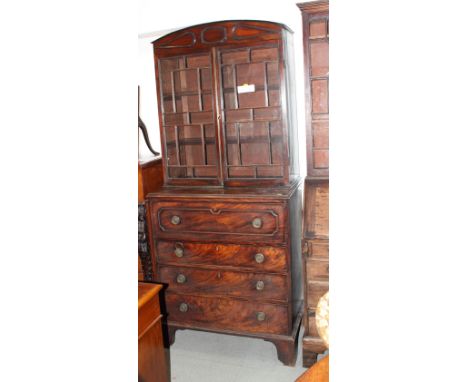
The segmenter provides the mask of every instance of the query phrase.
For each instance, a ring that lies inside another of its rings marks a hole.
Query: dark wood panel
[[[225,244],[201,243],[157,241],[157,255],[159,263],[165,263],[181,265],[204,265],[225,266],[240,267],[252,270],[267,272],[278,272],[285,273],[287,270],[287,248],[281,247],[247,245]]]
[[[181,295],[171,293],[167,293],[166,300],[168,311],[168,322],[190,323],[200,327],[205,327],[215,329],[226,329],[244,332],[266,333],[289,334],[288,321],[288,310],[286,305],[276,305],[256,302],[254,303],[235,299]],[[181,307],[182,304],[186,304],[186,312],[184,305]]]
[[[159,270],[159,280],[170,285],[167,291],[182,294],[192,294],[228,296],[265,300],[275,300],[284,302],[288,301],[289,297],[287,293],[287,281],[285,276],[277,275],[261,274],[249,272],[242,272],[226,271],[222,269],[215,270],[211,270],[192,268],[184,268],[160,265]]]

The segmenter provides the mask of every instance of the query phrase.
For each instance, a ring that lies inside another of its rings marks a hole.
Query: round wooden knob
[[[186,282],[186,276],[182,274],[179,274],[176,279],[177,281],[177,283],[182,284]]]
[[[257,281],[256,286],[256,290],[260,291],[264,289],[265,285],[263,281],[259,280],[261,281]]]
[[[252,222],[252,226],[257,229],[260,228],[261,228],[262,224],[262,219],[258,218],[254,218]]]
[[[265,259],[265,257],[262,253],[259,253],[255,254],[255,261],[258,263],[263,263]]]
[[[182,312],[187,312],[188,310],[188,305],[185,303],[181,303],[179,306],[179,311]]]
[[[175,215],[173,217],[172,215],[171,222],[174,225],[176,225],[180,224],[181,220],[181,218],[179,216]]]
[[[266,317],[266,314],[263,312],[257,312],[256,317],[258,321],[264,321]]]

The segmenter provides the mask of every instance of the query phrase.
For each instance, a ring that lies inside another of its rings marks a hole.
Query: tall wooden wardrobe
[[[328,77],[329,73],[328,54],[329,39],[328,30],[328,1],[316,1],[297,4],[302,13],[303,27],[305,82],[307,164],[307,176],[304,183],[304,198],[303,237],[302,242],[304,265],[304,319],[305,333],[303,339],[303,365],[307,367],[315,363],[318,355],[326,350],[326,346],[319,336],[315,322],[316,307],[319,299],[329,288],[329,263],[328,259],[329,247],[329,203],[328,119]]]
[[[288,365],[295,364],[298,337],[303,311],[302,288],[302,264],[300,244],[301,202],[298,160],[295,106],[292,69],[291,32],[285,25],[264,21],[231,20],[198,25],[171,33],[153,42],[164,177],[164,186],[147,196],[147,216],[149,224],[150,247],[153,260],[155,280],[168,284],[165,299],[170,340],[174,340],[176,330],[191,329],[260,338],[275,343],[280,361]]]

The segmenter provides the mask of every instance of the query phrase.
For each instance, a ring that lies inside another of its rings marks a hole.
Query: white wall
[[[300,11],[296,4],[297,0],[249,0],[225,1],[201,0],[197,1],[189,0],[179,0],[170,2],[154,0],[140,0],[139,19],[139,80],[141,100],[140,105],[140,115],[147,126],[153,147],[160,147],[153,57],[151,42],[160,37],[174,30],[193,25],[208,22],[231,19],[254,19],[271,21],[283,23],[294,31],[294,41],[297,111],[298,131],[300,147],[299,155],[300,159],[301,175],[305,176],[306,170],[305,143],[305,127],[303,59],[302,36],[302,23]],[[140,153],[144,157],[149,153],[141,138],[140,141]]]

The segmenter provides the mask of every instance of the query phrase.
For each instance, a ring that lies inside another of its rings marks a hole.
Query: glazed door
[[[205,53],[189,54],[159,59],[157,63],[157,71],[160,95],[160,119],[163,142],[163,153],[165,165],[166,179],[168,184],[195,185],[222,184],[220,169],[218,137],[216,126],[215,105],[215,96],[213,91],[212,70],[212,57],[210,51]]]
[[[263,179],[269,183],[282,183],[287,175],[288,151],[283,118],[282,103],[282,83],[281,79],[282,63],[281,49],[279,43],[241,48],[223,48],[218,50],[217,55],[219,69],[220,107],[222,125],[221,130],[223,135],[224,177],[226,185],[243,185],[253,181],[259,185]]]

